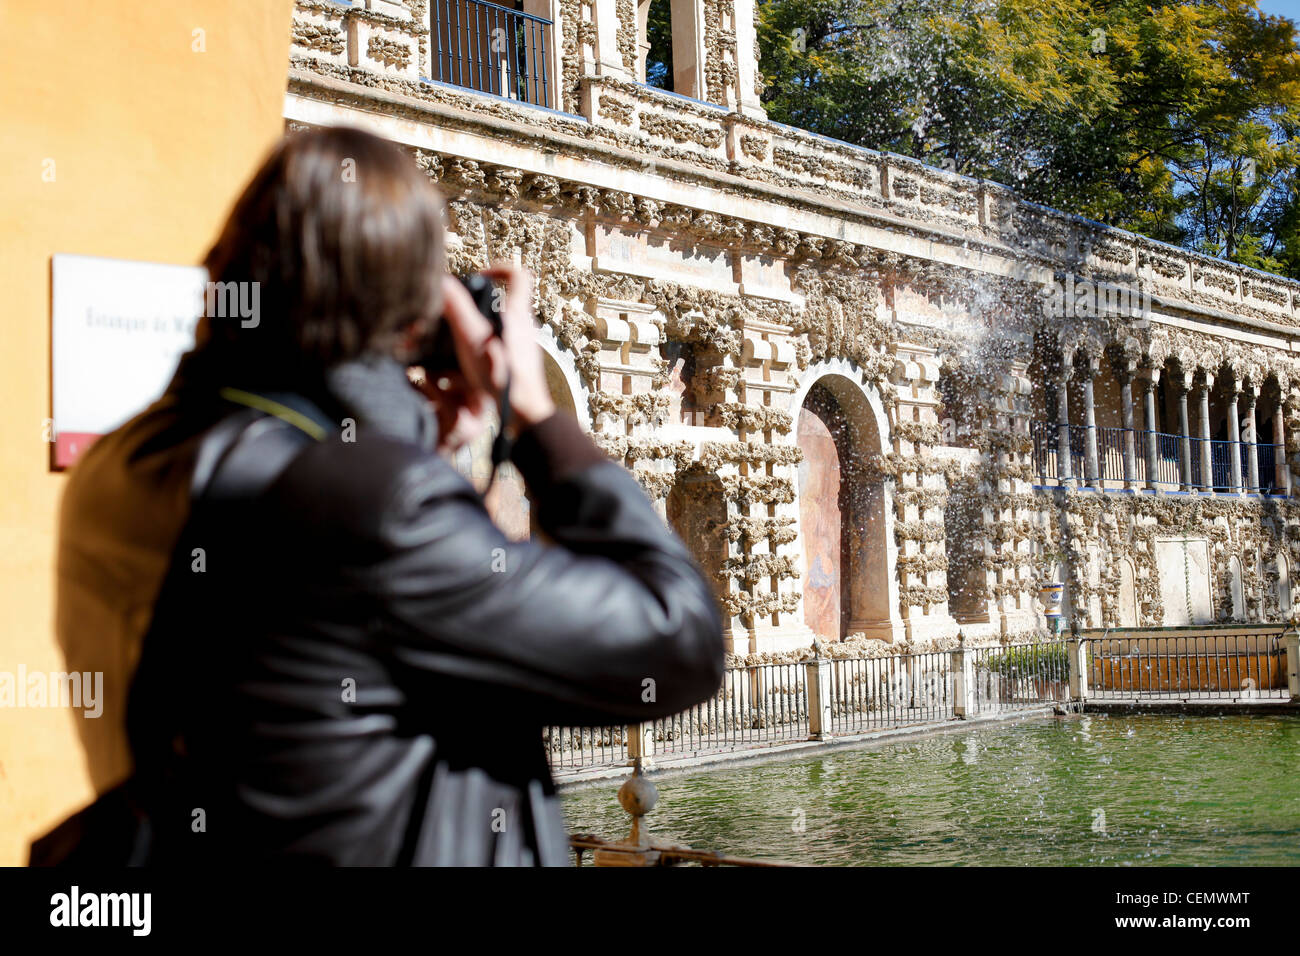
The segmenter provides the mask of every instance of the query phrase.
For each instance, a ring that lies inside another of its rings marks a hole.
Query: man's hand
[[[487,428],[493,409],[482,391],[468,388],[464,375],[458,372],[447,372],[430,379],[425,375],[411,376],[412,384],[429,399],[436,416],[438,428],[438,451],[445,453],[452,453],[471,444]]]
[[[502,311],[502,340],[493,340],[494,344],[505,346],[499,358],[510,371],[510,402],[512,411],[521,429],[536,424],[554,413],[555,407],[546,379],[542,352],[535,339],[536,324],[532,306],[533,280],[531,273],[510,263],[497,263],[483,273],[505,287]],[[495,366],[491,377],[495,397],[504,386],[504,375],[498,377]]]
[[[516,429],[526,428],[548,418],[555,410],[546,381],[541,352],[534,338],[535,325],[532,310],[532,274],[509,263],[497,263],[483,273],[501,286],[495,293],[502,295],[502,337],[493,336],[490,323],[478,310],[471,296],[458,280],[449,275],[443,279],[444,307],[443,321],[449,322],[460,372],[441,375],[419,387],[433,403],[439,420],[440,448],[451,452],[473,441],[486,427],[490,407],[498,401],[508,377],[510,384],[510,406]]]

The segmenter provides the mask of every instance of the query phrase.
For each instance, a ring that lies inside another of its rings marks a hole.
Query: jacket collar
[[[375,354],[369,354],[335,365],[325,373],[326,386],[331,395],[361,426],[394,439],[414,444],[433,451],[437,440],[437,421],[429,402],[408,382],[405,368],[393,358]]]
[[[290,391],[314,402],[331,418],[354,418],[359,425],[385,436],[433,450],[437,441],[437,419],[427,400],[411,386],[401,363],[390,357],[377,354],[367,354],[334,366],[324,373],[324,381],[316,379],[309,383],[250,381],[237,373],[237,363],[209,348],[196,348],[184,355],[168,388],[167,398],[192,409],[208,408],[216,418],[230,409],[216,400],[216,393],[222,386],[233,386],[259,393]]]

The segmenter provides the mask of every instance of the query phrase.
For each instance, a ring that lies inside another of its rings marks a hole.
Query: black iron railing
[[[552,41],[552,21],[482,0],[432,0],[430,16],[431,28],[431,79],[540,106],[550,106],[551,87],[548,65]]]
[[[1065,701],[1069,699],[1070,677],[1068,655],[1070,651],[1068,642],[1059,640],[1021,643],[1003,646],[975,648],[967,652],[973,656],[973,702],[975,713],[994,713],[1012,709]]]
[[[1262,702],[1291,700],[1290,675],[1296,669],[1282,624],[1240,624],[1163,628],[1085,629],[1078,644],[1059,636],[1044,640],[872,657],[848,657],[729,667],[715,696],[679,714],[628,727],[546,728],[543,737],[552,769],[558,775],[573,775],[627,766],[636,758],[692,758],[909,727],[940,726],[954,719],[1038,710],[1072,708],[1086,700],[1158,701],[1163,699]]]
[[[897,726],[947,720],[954,716],[951,653],[944,651],[871,658],[838,659],[831,662],[831,730],[835,733],[852,733]]]
[[[1283,453],[1279,445],[1210,440],[1134,429],[1129,480],[1139,484],[1153,483],[1172,489],[1187,487],[1224,493],[1239,490],[1252,494],[1285,494],[1277,479],[1277,467]],[[1032,465],[1037,479],[1055,481],[1061,477],[1059,455],[1061,428],[1057,423],[1034,421],[1030,423]],[[1126,477],[1124,468],[1126,429],[1097,426],[1094,430],[1097,447],[1097,478],[1105,482],[1122,482]],[[1068,431],[1070,477],[1079,484],[1092,478],[1087,451],[1087,425],[1070,425]],[[1257,457],[1257,481],[1251,482],[1249,462],[1252,446]],[[1233,446],[1237,449],[1239,477],[1233,482]],[[1202,464],[1207,453],[1211,464],[1208,482]]]
[[[1168,698],[1182,700],[1289,700],[1286,649],[1281,625],[1270,633],[1265,629],[1206,629],[1198,634],[1190,627],[1170,636],[1132,631],[1102,632],[1109,636],[1084,638],[1089,669],[1089,698],[1103,700]]]
[[[1068,683],[1065,642],[1058,637],[1050,641],[966,650],[945,650],[872,657],[847,657],[797,663],[774,663],[727,667],[721,687],[713,697],[679,714],[630,727],[545,728],[543,738],[553,771],[564,774],[626,765],[633,755],[664,759],[722,753],[895,728],[944,723],[958,717],[1031,708],[1062,700]]]

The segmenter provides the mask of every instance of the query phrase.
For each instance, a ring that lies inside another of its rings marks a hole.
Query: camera
[[[459,366],[450,325],[444,315],[439,323],[437,329],[424,352],[412,364],[422,366],[429,375],[457,370]],[[500,298],[491,279],[484,275],[476,273],[468,276],[456,276],[457,280],[466,288],[479,311],[491,324],[493,336],[501,337],[502,332],[502,318],[498,306]]]

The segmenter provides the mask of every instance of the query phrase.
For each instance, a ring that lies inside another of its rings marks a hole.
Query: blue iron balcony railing
[[[1251,446],[1249,442],[1212,441],[1172,434],[1134,430],[1129,479],[1137,485],[1152,483],[1174,490],[1188,488],[1226,493],[1237,490],[1266,495],[1286,494],[1286,488],[1277,479],[1278,464],[1283,460],[1281,446],[1270,444],[1255,444],[1258,481],[1251,483],[1249,464]],[[1059,481],[1061,428],[1057,423],[1034,421],[1030,423],[1032,466],[1037,480],[1047,482]],[[1094,430],[1097,446],[1097,479],[1103,482],[1117,483],[1125,481],[1124,465],[1126,429],[1097,426]],[[1070,477],[1080,485],[1091,480],[1087,451],[1087,425],[1070,425],[1068,431],[1068,464]],[[1238,449],[1240,477],[1233,483],[1233,445]],[[1207,453],[1211,462],[1208,483],[1202,464]],[[1154,457],[1148,454],[1154,444]]]
[[[549,108],[552,82],[548,68],[552,38],[552,21],[483,0],[432,0],[430,15],[431,37],[431,80]]]

